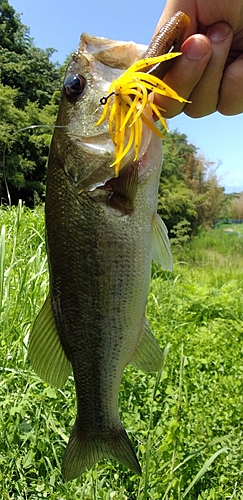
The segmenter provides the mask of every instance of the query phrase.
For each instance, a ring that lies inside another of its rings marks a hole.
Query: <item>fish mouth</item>
[[[136,196],[138,183],[139,171],[139,161],[134,161],[119,171],[119,176],[113,177],[109,179],[104,183],[96,186],[91,186],[85,190],[86,194],[92,199],[98,202],[104,203],[106,206],[115,210],[117,215],[126,215],[132,213],[134,209],[134,201]]]

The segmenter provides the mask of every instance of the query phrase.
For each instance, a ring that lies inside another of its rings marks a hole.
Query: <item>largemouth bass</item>
[[[62,470],[65,480],[74,479],[104,457],[115,459],[136,473],[141,475],[141,468],[126,432],[121,423],[118,412],[118,392],[124,370],[129,363],[145,371],[158,371],[163,363],[163,353],[149,329],[145,314],[150,278],[151,257],[168,269],[172,269],[172,259],[166,227],[157,214],[157,195],[162,159],[161,139],[143,122],[138,158],[134,161],[130,151],[121,160],[118,174],[114,174],[115,147],[110,134],[108,119],[95,128],[102,111],[102,98],[108,91],[111,81],[119,77],[130,65],[139,60],[144,52],[144,47],[131,43],[119,42],[82,35],[78,51],[73,55],[67,70],[57,121],[49,155],[45,209],[46,217],[46,238],[50,277],[50,292],[36,320],[30,336],[29,354],[33,368],[42,379],[58,388],[63,386],[73,368],[77,399],[77,416],[63,460]],[[167,37],[168,49],[175,42]],[[146,120],[154,120],[150,115]]]

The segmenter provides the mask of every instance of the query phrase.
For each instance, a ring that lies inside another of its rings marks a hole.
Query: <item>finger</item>
[[[175,59],[171,68],[164,79],[165,83],[175,90],[178,94],[187,100],[202,76],[209,61],[212,53],[210,40],[205,35],[193,35],[185,41],[181,48],[182,52],[182,55]],[[165,117],[170,118],[180,113],[186,104],[179,101],[155,94],[154,102],[161,107],[166,110]]]
[[[235,33],[242,29],[243,15],[243,5],[242,1],[236,0],[222,0],[218,1],[206,0],[167,0],[165,7],[158,24],[156,28],[156,31],[178,10],[186,13],[189,17],[191,21],[188,32],[188,36],[197,32],[198,32],[198,25],[208,26],[221,21],[227,22]]]
[[[243,112],[243,88],[242,84],[243,78],[243,54],[238,59],[229,65],[226,69],[224,73],[220,91],[220,96],[217,108],[219,112],[225,115],[231,115],[238,114]]]
[[[212,55],[200,80],[193,90],[190,96],[192,104],[184,106],[184,112],[188,115],[195,118],[208,115],[216,111],[218,105],[221,82],[223,77],[223,73],[233,37],[233,33],[229,25],[223,22],[219,22],[209,27],[207,34],[212,44]]]

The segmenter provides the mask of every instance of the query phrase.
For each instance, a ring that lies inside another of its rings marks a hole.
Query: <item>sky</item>
[[[52,59],[62,64],[67,56],[77,48],[81,33],[86,32],[92,35],[127,41],[133,40],[138,43],[149,44],[154,31],[165,4],[165,0],[124,0],[120,1],[110,0],[89,0],[85,2],[78,0],[73,0],[69,2],[58,0],[9,0],[15,11],[21,15],[21,22],[27,26],[36,46],[43,49],[52,47],[57,50]],[[243,114],[231,117],[226,117],[214,112],[211,116],[198,119],[192,119],[183,114],[168,121],[169,128],[186,134],[190,143],[194,144],[198,148],[198,152],[217,167],[217,174],[221,185],[225,187],[226,192],[243,191]]]

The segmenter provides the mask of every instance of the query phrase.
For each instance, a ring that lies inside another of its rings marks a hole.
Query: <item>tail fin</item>
[[[141,469],[133,448],[124,428],[120,425],[119,429],[115,429],[108,433],[105,433],[90,437],[81,436],[78,427],[77,419],[73,428],[70,437],[64,456],[62,467],[62,472],[65,480],[71,480],[76,478],[82,474],[86,469],[90,469],[97,462],[103,458],[113,458],[137,474],[141,476]]]

